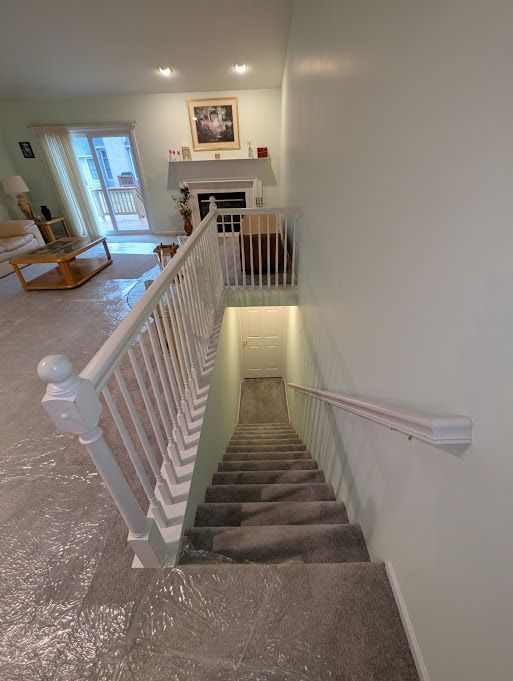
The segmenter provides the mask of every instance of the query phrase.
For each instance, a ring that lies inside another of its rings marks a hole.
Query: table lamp
[[[31,205],[24,193],[30,191],[22,177],[18,175],[19,176],[8,176],[1,179],[3,189],[6,194],[17,194],[17,204],[20,211],[30,220],[35,220]]]

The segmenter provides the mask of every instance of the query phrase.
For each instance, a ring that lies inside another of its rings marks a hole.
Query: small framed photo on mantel
[[[31,159],[35,158],[35,154],[34,153],[30,142],[26,141],[24,142],[19,142],[19,145],[22,152],[24,158],[31,158]]]
[[[209,98],[201,100],[188,100],[188,108],[194,151],[203,151],[240,149],[238,110],[237,98]]]

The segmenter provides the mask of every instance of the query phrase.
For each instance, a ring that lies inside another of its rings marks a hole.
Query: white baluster
[[[144,404],[150,420],[155,438],[158,444],[163,460],[166,461],[167,455],[167,448],[165,439],[163,434],[146,385],[144,379],[142,372],[136,357],[132,348],[128,348],[128,356],[130,360],[134,374],[136,378],[139,389],[143,398]],[[141,347],[141,340],[139,339],[139,347]]]
[[[176,416],[175,400],[171,390],[169,381],[166,375],[166,369],[162,361],[162,356],[161,345],[163,341],[158,336],[158,329],[156,320],[153,324],[150,320],[147,323],[147,328],[153,355],[157,368],[157,370],[166,403],[168,413],[171,417],[174,426],[177,425]]]
[[[226,287],[231,285],[229,274],[228,262],[227,251],[226,232],[225,223],[225,217],[223,214],[221,217],[221,224],[223,237],[222,241],[223,245],[224,261],[224,279]]]
[[[168,504],[172,504],[173,500],[170,489],[163,477],[156,459],[156,457],[145,430],[140,416],[126,384],[125,380],[119,367],[113,372],[120,389],[139,440],[156,481],[163,503]]]
[[[217,224],[215,220],[213,220],[210,229],[210,234],[212,241],[213,250],[212,251],[212,255],[215,259],[215,269],[217,284],[216,292],[217,292],[216,298],[219,299],[224,290],[224,284],[222,272],[221,257],[219,245],[219,237],[217,229]]]
[[[276,228],[275,226],[276,231],[275,242],[275,288],[278,288],[279,282],[279,247],[280,235],[279,214],[275,212]]]
[[[234,284],[237,289],[238,287],[238,271],[239,267],[236,261],[236,251],[235,247],[236,233],[234,229],[235,225],[234,215],[231,215],[231,220],[232,234],[231,238],[232,244],[232,252],[234,272],[234,278],[235,276]]]
[[[257,214],[258,226],[258,252],[259,274],[259,288],[262,289],[262,259],[261,236],[261,217],[262,219],[261,213]]]
[[[248,217],[249,221],[248,226],[249,224],[249,240],[250,262],[250,275],[251,287],[254,287],[255,283],[254,270],[254,260],[252,230],[252,213]]]
[[[169,328],[169,318],[172,314],[169,304],[167,308],[161,299],[158,304],[153,315],[162,355],[175,405],[180,403],[181,396],[180,392],[181,378],[180,372],[176,362],[174,351],[173,335]]]
[[[286,214],[283,218],[283,237],[284,257],[284,261],[283,286],[287,286],[286,276],[287,278],[287,258],[288,236],[287,230],[288,224],[288,219]],[[281,213],[280,216],[281,218]],[[281,219],[280,222],[281,224]]]
[[[42,401],[43,406],[59,431],[72,433],[80,436],[79,440],[86,448],[111,495],[129,530],[128,542],[144,567],[158,567],[163,564],[167,553],[167,547],[154,519],[146,517],[104,438],[102,429],[98,425],[101,409],[101,403],[92,383],[76,375],[68,358],[62,355],[49,355],[38,364],[38,375],[47,385],[46,393]]]
[[[240,235],[241,261],[242,263],[242,286],[246,288],[246,276],[245,253],[245,244],[243,231],[244,225],[244,217],[246,216],[241,215],[240,218],[241,222]],[[251,217],[247,215],[248,219]]]
[[[122,417],[112,396],[108,387],[105,384],[102,389],[103,396],[132,463],[148,501],[152,512],[155,519],[159,525],[164,527],[167,523],[167,519],[161,504],[156,497],[152,486],[138,452],[134,444]]]
[[[267,287],[270,288],[271,284],[271,266],[270,243],[270,216],[268,212],[267,217]]]
[[[201,416],[196,411],[195,397],[192,392],[193,388],[193,380],[191,372],[191,364],[186,341],[184,335],[182,323],[182,313],[178,302],[177,289],[179,285],[176,279],[175,286],[170,287],[167,294],[169,297],[169,307],[171,311],[171,321],[173,325],[174,338],[180,355],[180,362],[184,383],[183,396],[181,400],[181,412],[185,415],[185,419],[179,413],[178,420],[182,430],[186,429],[188,433],[195,428],[194,423],[197,416]]]
[[[293,229],[292,248],[292,252],[291,275],[291,285],[294,286],[295,284],[295,279],[296,257],[296,235],[297,221],[297,217],[294,213],[293,220]]]
[[[194,352],[197,362],[201,363],[201,332],[195,306],[193,302],[193,296],[190,287],[190,275],[189,270],[190,260],[185,263],[180,274],[180,280],[183,287],[183,300],[189,324],[189,328]]]
[[[210,280],[209,260],[206,256],[206,238],[203,238],[201,244],[201,259],[204,263],[203,267],[198,257],[195,258],[192,264],[192,281],[191,285],[195,296],[196,304],[201,324],[202,341],[204,349],[204,355],[208,339],[209,330],[208,327],[208,309],[210,301],[211,289],[208,285],[205,291],[205,286]],[[203,277],[198,277],[198,269],[204,272]]]
[[[166,409],[158,384],[158,380],[151,362],[150,355],[142,333],[139,338],[139,342],[145,366],[150,382],[161,420],[164,427],[167,439],[167,454],[175,466],[177,462],[176,444],[173,434],[173,429],[175,420],[171,421],[171,414],[176,418],[174,411],[174,405]],[[164,367],[158,365],[157,357],[155,357],[158,372],[164,371]]]

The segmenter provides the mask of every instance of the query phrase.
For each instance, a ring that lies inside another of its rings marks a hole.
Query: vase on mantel
[[[191,220],[191,213],[185,213],[183,214],[184,224],[184,230],[187,236],[191,235],[193,230],[193,226]]]

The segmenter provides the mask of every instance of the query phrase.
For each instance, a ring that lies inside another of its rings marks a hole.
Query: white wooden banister
[[[147,319],[152,313],[156,305],[168,290],[169,284],[182,268],[199,238],[214,220],[216,214],[210,213],[194,233],[179,250],[176,255],[172,258],[158,277],[153,282],[144,295],[136,304],[129,315],[123,320],[97,353],[81,372],[81,377],[89,379],[98,389],[104,383],[114,362],[127,351],[134,336],[139,330],[142,319]]]
[[[67,357],[52,354],[41,361],[38,370],[41,379],[48,384],[42,403],[58,430],[74,434],[87,449],[128,527],[128,542],[135,552],[138,566],[151,567],[173,563],[177,553],[206,405],[211,375],[214,365],[226,290],[241,285],[239,245],[233,234],[227,259],[228,244],[218,233],[218,218],[233,225],[241,223],[241,215],[221,213],[211,200],[210,212],[160,273],[132,310],[77,376]],[[292,209],[264,209],[268,215],[245,210],[243,214],[256,221],[259,245],[263,235],[262,229],[272,214],[277,227],[276,236],[283,244],[283,277],[276,275],[274,287],[289,287],[295,283],[295,274],[291,275],[289,249],[292,242],[295,250],[297,212]],[[257,262],[251,259],[251,269],[260,267],[257,285],[263,287],[261,252]],[[286,235],[292,232],[295,236],[291,242]]]
[[[472,443],[472,420],[466,416],[454,415],[444,416],[386,406],[378,403],[360,400],[349,396],[293,383],[287,383],[291,389],[362,417],[406,434],[412,437],[434,445],[468,444]]]
[[[43,405],[59,431],[79,435],[81,444],[85,446],[127,525],[129,531],[128,542],[142,563],[149,567],[158,567],[164,562],[167,551],[167,547],[153,519],[147,517],[140,506],[104,437],[102,429],[98,426],[101,409],[99,397],[91,382],[78,376],[74,371],[70,361],[66,356],[56,354],[45,358],[38,364],[38,376],[48,384],[46,394],[43,400]]]

